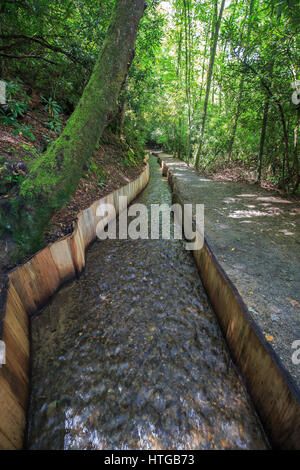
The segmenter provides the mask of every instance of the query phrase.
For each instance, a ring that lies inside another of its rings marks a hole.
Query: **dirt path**
[[[192,168],[166,154],[159,155],[166,162],[176,181],[176,188],[186,203],[205,203],[205,235],[208,242],[222,266],[241,294],[253,317],[296,382],[300,387],[300,365],[294,364],[292,360],[293,351],[292,343],[300,338],[300,205],[273,192],[265,190],[250,184],[213,181],[202,177]]]

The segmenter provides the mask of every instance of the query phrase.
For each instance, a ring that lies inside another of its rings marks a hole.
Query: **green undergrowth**
[[[49,159],[51,147],[59,145],[64,151],[64,142],[47,135],[46,146],[46,151],[42,152],[34,143],[34,123],[32,129],[33,137],[25,132],[23,127],[22,135],[29,143],[14,147],[11,143],[6,149],[13,162],[25,164],[27,172],[18,172],[14,163],[8,162],[6,157],[0,154],[0,238],[13,240],[15,248],[10,261],[17,264],[44,246],[44,233],[50,223],[50,216],[67,204],[74,193],[81,177],[96,180],[98,186],[102,187],[107,181],[108,173],[94,157],[84,164],[80,172],[74,170],[77,178],[66,178],[66,171],[70,164],[66,161],[60,166],[59,162]],[[113,145],[116,149],[120,164],[126,167],[137,167],[144,157],[143,142],[136,134],[135,130],[129,123],[125,127],[120,137],[107,130],[100,140],[99,145],[104,144]],[[21,129],[22,124],[18,121],[25,116],[29,108],[30,99],[26,93],[21,82],[11,82],[10,88],[10,100],[6,108],[1,115],[2,129],[12,132],[12,119],[16,122],[13,127]],[[49,129],[53,130],[58,135],[62,129],[62,107],[51,98],[45,98],[42,94],[41,101],[45,117],[49,123]],[[57,188],[55,197],[45,201],[44,194],[52,187]]]

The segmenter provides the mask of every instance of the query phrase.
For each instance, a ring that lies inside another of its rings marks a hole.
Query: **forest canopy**
[[[124,135],[135,152],[142,152],[145,146],[157,146],[196,166],[200,173],[237,162],[254,169],[257,182],[266,179],[288,192],[299,192],[299,163],[297,150],[299,122],[299,6],[297,0],[172,0],[166,1],[152,0],[132,2],[145,11],[140,22],[136,18],[137,38],[130,38],[136,52],[129,56],[127,67],[115,88],[111,107],[102,113],[105,119],[86,156],[73,172],[69,185],[63,187],[50,212],[65,204],[74,191],[81,173],[105,127],[109,127],[116,135]],[[50,160],[42,155],[33,164],[28,177],[20,182],[20,195],[26,198],[31,191],[38,193],[38,200],[43,199],[42,192],[49,181],[39,169],[51,170],[51,184],[58,186],[63,178],[53,171],[54,151],[55,146],[60,148],[62,127],[61,113],[70,116],[78,116],[78,106],[97,66],[103,73],[103,63],[99,62],[111,29],[114,14],[119,15],[127,0],[66,0],[49,2],[45,0],[2,0],[0,8],[0,78],[6,82],[8,102],[0,107],[0,124],[5,127],[13,126],[30,140],[33,136],[30,127],[20,123],[33,91],[39,95],[49,113],[49,124],[56,138],[45,146],[45,155],[53,154]],[[11,206],[15,214],[26,206],[13,198]],[[117,76],[112,67],[107,80],[114,84]],[[115,54],[116,64],[123,58],[111,49],[111,57]],[[71,168],[70,159],[65,159],[67,172]],[[53,161],[48,169],[46,161]],[[4,225],[10,225],[5,217]]]

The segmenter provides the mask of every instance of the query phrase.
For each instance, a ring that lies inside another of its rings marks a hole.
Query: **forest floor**
[[[258,163],[254,162],[250,163],[240,159],[225,160],[218,163],[217,162],[207,168],[200,169],[200,173],[204,176],[215,181],[231,182],[237,182],[251,184],[251,185],[257,182],[258,172],[256,167]],[[274,176],[272,179],[272,172],[270,168],[263,168],[260,186],[264,189],[276,191],[281,194],[285,194],[284,190],[280,189],[279,185],[272,181],[275,181]]]
[[[134,164],[128,160],[128,146],[123,139],[119,139],[107,130],[102,137],[101,141],[83,175],[78,185],[76,192],[67,205],[54,215],[49,226],[44,235],[45,245],[72,232],[74,222],[78,213],[89,206],[95,201],[118,188],[137,178],[144,166],[143,161],[138,161]],[[30,164],[39,153],[45,151],[48,143],[57,137],[47,126],[47,120],[49,116],[44,110],[41,99],[38,95],[33,95],[28,111],[20,121],[21,125],[29,126],[34,137],[29,138],[21,132],[17,133],[14,127],[0,125],[0,211],[5,214],[9,198],[18,193],[18,177],[26,177]],[[7,283],[7,273],[18,264],[27,261],[23,259],[14,260],[15,244],[11,237],[1,237],[0,242],[0,309],[4,291]],[[61,116],[63,123],[67,121],[67,116]]]
[[[264,189],[252,184],[218,181],[205,178],[183,162],[161,153],[160,156],[166,163],[176,181],[175,185],[184,202],[204,204],[205,222],[205,237],[221,265],[240,293],[254,319],[297,383],[300,387],[300,366],[292,363],[292,342],[300,339],[300,209],[299,198],[282,196],[277,192]]]

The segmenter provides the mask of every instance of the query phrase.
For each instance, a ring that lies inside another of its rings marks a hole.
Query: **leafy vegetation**
[[[228,2],[218,0],[202,2],[191,0],[175,0],[168,2],[162,2],[148,30],[147,36],[152,32],[153,38],[145,40],[141,49],[137,48],[137,58],[131,70],[128,97],[138,130],[150,142],[160,143],[167,151],[196,164],[200,171],[210,171],[221,165],[242,162],[256,172],[258,183],[263,178],[274,181],[287,191],[296,192],[299,187],[299,166],[297,152],[297,139],[299,124],[299,54],[299,9],[296,2],[281,1],[235,0]]]
[[[49,114],[49,118],[47,123],[49,128],[53,131],[55,132],[55,134],[59,135],[61,131],[63,122],[60,116],[62,112],[62,107],[57,103],[58,102],[51,97],[48,98],[48,99],[43,96],[41,96],[43,103],[44,101],[45,107],[45,111]]]
[[[1,220],[26,252],[41,246],[43,230],[53,212],[67,202],[74,192],[81,175],[96,174],[100,186],[104,184],[106,176],[90,162],[90,156],[99,142],[103,129],[107,126],[123,143],[127,155],[123,159],[124,166],[134,166],[143,158],[145,145],[158,145],[180,158],[195,164],[201,172],[211,172],[218,168],[240,163],[255,172],[257,183],[266,178],[289,192],[299,192],[298,130],[299,126],[299,8],[296,0],[205,0],[150,0],[139,26],[134,57],[132,53],[135,37],[129,35],[130,25],[124,23],[127,12],[125,6],[132,7],[133,3],[126,0],[66,0],[49,2],[44,0],[2,1],[0,8],[0,78],[6,81],[6,105],[0,105],[0,126],[28,140],[28,147],[35,139],[32,125],[25,120],[33,94],[38,94],[47,117],[41,124],[52,133],[44,133],[44,151],[37,151],[28,158],[29,174],[12,176],[5,165],[1,163],[1,195],[9,195],[9,205]],[[132,20],[136,29],[138,21],[136,10],[144,7],[144,0],[133,0],[136,7]],[[126,40],[116,48],[117,31],[127,31]],[[63,115],[71,116],[64,131]]]
[[[0,123],[7,125],[11,124],[17,126],[17,118],[24,115],[25,112],[28,108],[29,97],[25,91],[21,81],[19,80],[13,80],[6,83],[6,103],[0,109]]]

